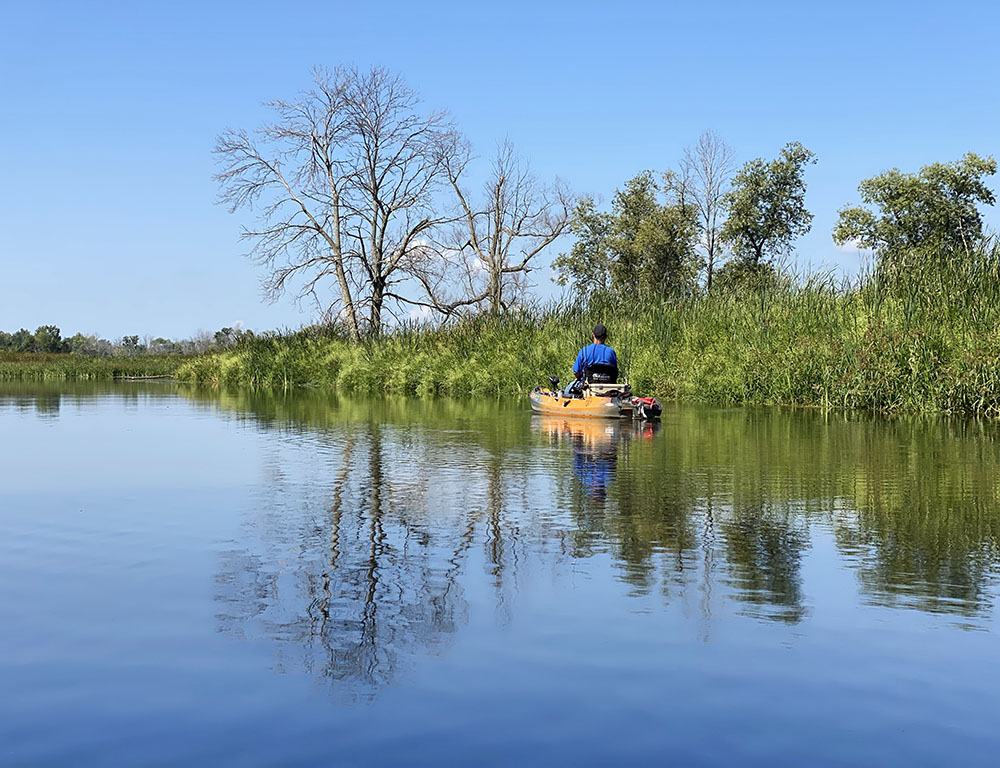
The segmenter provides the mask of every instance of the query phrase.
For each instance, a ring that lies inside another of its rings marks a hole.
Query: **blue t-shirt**
[[[581,349],[579,353],[573,368],[574,373],[581,374],[587,366],[597,364],[606,364],[618,367],[615,351],[609,346],[604,344],[593,343]]]

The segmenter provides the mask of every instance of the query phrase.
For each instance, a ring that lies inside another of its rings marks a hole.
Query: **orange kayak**
[[[608,384],[601,389],[592,386],[584,390],[581,397],[569,397],[558,391],[537,387],[530,393],[531,408],[537,413],[566,416],[600,418],[630,418],[648,420],[658,418],[662,409],[661,405],[653,398],[636,397],[630,393],[627,386],[611,390]]]

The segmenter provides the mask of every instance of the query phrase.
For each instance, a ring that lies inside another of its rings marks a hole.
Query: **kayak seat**
[[[588,383],[601,384],[616,384],[618,376],[618,370],[617,366],[601,363],[595,363],[588,366],[584,369],[584,378]]]

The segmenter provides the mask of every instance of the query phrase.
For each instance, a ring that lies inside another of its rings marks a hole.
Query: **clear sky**
[[[929,162],[956,160],[965,152],[1000,153],[999,5],[993,2],[599,2],[293,2],[0,2],[0,152],[4,182],[0,189],[0,330],[56,323],[66,336],[79,331],[111,338],[134,334],[179,338],[237,323],[256,330],[300,326],[313,318],[288,299],[269,305],[260,299],[260,270],[243,257],[248,245],[239,240],[241,217],[216,204],[213,149],[216,134],[228,127],[253,129],[267,114],[260,103],[308,88],[313,66],[383,65],[403,75],[431,107],[446,108],[483,156],[508,135],[542,178],[562,177],[575,192],[610,199],[616,187],[641,170],[671,167],[705,129],[715,130],[735,149],[739,164],[755,157],[773,158],[787,141],[798,140],[819,156],[807,173],[807,207],[815,215],[813,231],[797,244],[800,264],[856,271],[860,256],[834,248],[830,235],[838,207],[857,200],[857,182],[894,166],[910,172]]]

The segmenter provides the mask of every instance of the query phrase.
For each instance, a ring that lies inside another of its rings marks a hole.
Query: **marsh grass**
[[[164,376],[171,375],[183,363],[192,358],[173,355],[146,355],[130,357],[95,357],[73,354],[16,353],[0,351],[0,380],[103,380],[120,378]]]
[[[636,391],[669,399],[732,404],[775,404],[902,412],[943,412],[1000,415],[1000,251],[993,242],[972,253],[947,260],[926,256],[867,273],[854,283],[839,282],[823,273],[788,278],[739,291],[667,301],[593,299],[588,305],[559,304],[517,310],[499,318],[480,317],[441,327],[407,326],[380,338],[354,345],[331,330],[311,329],[242,343],[234,350],[184,363],[177,374],[180,379],[219,384],[276,388],[303,386],[332,388],[347,393],[391,393],[423,395],[520,396],[555,373],[565,380],[579,347],[589,341],[589,329],[597,322],[607,324],[623,370]]]

